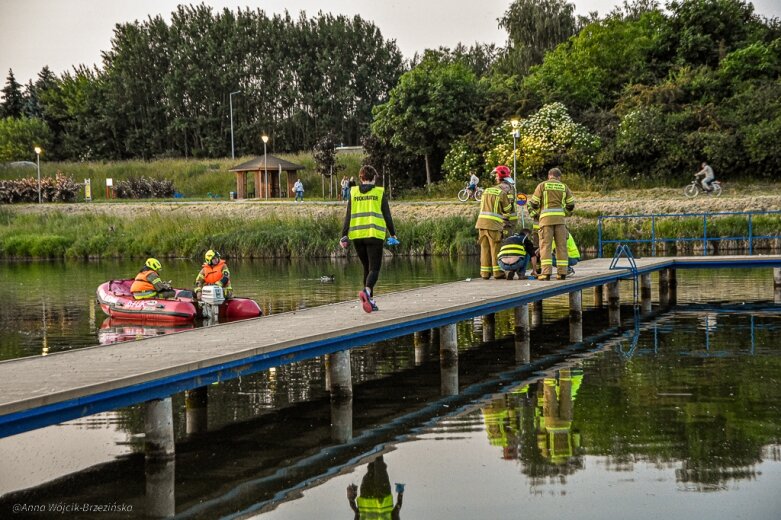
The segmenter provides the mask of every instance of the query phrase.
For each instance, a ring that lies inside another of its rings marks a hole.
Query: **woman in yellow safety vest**
[[[396,504],[394,505],[387,468],[382,455],[367,465],[367,472],[362,480],[360,488],[360,496],[358,496],[358,488],[354,483],[347,487],[348,502],[355,515],[355,520],[397,520],[402,506],[404,489],[404,484],[396,483],[395,487],[397,494]]]
[[[364,287],[359,294],[362,308],[367,313],[378,310],[374,298],[374,287],[377,282],[383,256],[383,247],[386,237],[396,237],[387,197],[383,188],[375,185],[377,173],[371,165],[364,165],[359,172],[361,184],[351,188],[340,243],[341,248],[347,248],[350,240],[354,245],[358,256],[362,264],[364,273],[363,280]]]

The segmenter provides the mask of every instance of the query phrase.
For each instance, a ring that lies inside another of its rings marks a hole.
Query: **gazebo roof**
[[[260,156],[245,162],[229,170],[232,172],[257,171],[263,171],[265,166],[270,171],[278,171],[281,165],[281,170],[286,171],[293,171],[305,169],[305,166],[293,163],[269,154],[267,154],[264,162],[264,156]]]

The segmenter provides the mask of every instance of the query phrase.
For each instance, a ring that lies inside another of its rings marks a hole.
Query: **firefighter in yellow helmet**
[[[497,185],[484,190],[482,198],[480,212],[475,227],[478,231],[478,238],[480,246],[480,277],[487,280],[493,275],[495,279],[505,279],[505,274],[498,264],[499,245],[502,239],[502,233],[505,227],[512,227],[518,219],[513,202],[508,195],[513,191],[514,181],[507,166],[501,165],[493,169],[496,175]]]
[[[135,299],[170,299],[174,298],[176,293],[168,283],[162,281],[158,273],[162,270],[161,262],[154,258],[148,258],[142,268],[136,276],[131,288],[131,292]]]
[[[537,278],[541,280],[549,280],[552,273],[553,264],[552,255],[552,246],[554,239],[560,244],[566,244],[568,232],[565,223],[565,217],[573,212],[575,205],[574,197],[569,187],[561,181],[561,171],[557,168],[552,168],[548,173],[548,180],[538,184],[529,202],[531,216],[539,215],[540,225],[540,241],[541,273]],[[562,247],[557,265],[557,278],[561,280],[566,279],[568,260]]]
[[[405,484],[395,483],[395,489],[398,497],[394,506],[387,467],[381,454],[377,459],[368,464],[366,474],[362,480],[360,488],[360,496],[358,496],[358,486],[351,484],[347,489],[347,495],[350,506],[355,514],[354,519],[359,520],[378,519],[397,520],[402,506]]]
[[[195,289],[196,297],[200,299],[201,292],[204,285],[217,285],[223,288],[224,296],[228,299],[232,297],[232,288],[230,278],[230,272],[226,263],[221,257],[220,253],[211,249],[205,253],[204,258],[205,262],[197,276],[195,282]]]

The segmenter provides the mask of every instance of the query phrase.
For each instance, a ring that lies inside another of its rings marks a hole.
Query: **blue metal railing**
[[[753,220],[755,216],[781,215],[781,211],[754,211],[750,212],[734,212],[659,214],[610,215],[598,217],[598,257],[602,258],[605,244],[649,244],[651,249],[651,256],[656,256],[658,243],[693,242],[702,242],[702,256],[708,256],[708,243],[725,240],[746,241],[749,255],[754,255],[754,241],[765,239],[781,239],[781,225],[778,234],[771,235],[754,235],[754,224]],[[611,220],[651,220],[650,238],[634,239],[625,238],[617,239],[604,239],[604,225]],[[660,237],[657,230],[658,220],[664,218],[702,218],[702,235],[695,237]],[[728,216],[744,216],[747,220],[747,234],[739,236],[708,236],[708,219]]]

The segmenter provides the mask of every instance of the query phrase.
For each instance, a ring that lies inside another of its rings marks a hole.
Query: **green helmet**
[[[214,250],[211,249],[206,252],[204,257],[206,262],[210,263],[212,259],[216,257],[218,259],[222,258],[221,257],[220,253]]]
[[[153,270],[158,271],[162,268],[161,264],[157,259],[153,258],[148,258],[145,263],[145,266]]]

